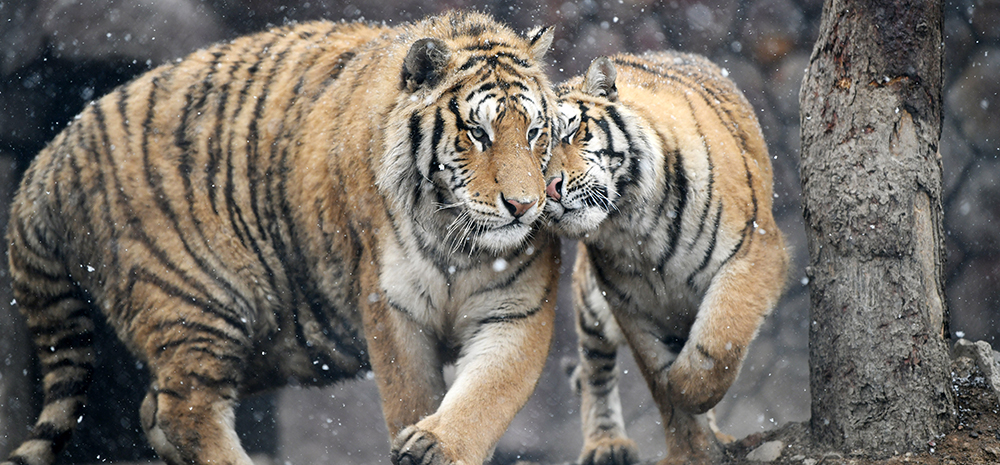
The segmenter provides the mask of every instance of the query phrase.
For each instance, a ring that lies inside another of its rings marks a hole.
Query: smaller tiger
[[[629,464],[639,461],[635,443],[626,436],[617,385],[616,348],[628,342],[662,416],[668,455],[660,464],[705,463],[719,459],[721,451],[706,413],[719,402],[736,378],[749,346],[765,316],[774,308],[783,290],[788,261],[783,238],[772,216],[772,172],[765,141],[749,103],[719,68],[701,56],[661,51],[640,56],[623,55],[595,58],[585,75],[562,84],[558,90],[562,135],[547,171],[547,209],[551,230],[580,240],[573,279],[580,361],[573,375],[582,397],[582,420],[585,439],[580,464]]]

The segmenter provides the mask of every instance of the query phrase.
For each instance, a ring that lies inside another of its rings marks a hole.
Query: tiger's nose
[[[537,204],[539,200],[530,200],[526,202],[523,202],[516,199],[510,199],[502,196],[503,198],[503,202],[506,208],[515,218],[519,218],[533,206]]]
[[[561,197],[560,191],[562,187],[562,177],[556,177],[551,179],[546,187],[546,194],[554,200],[559,201]]]

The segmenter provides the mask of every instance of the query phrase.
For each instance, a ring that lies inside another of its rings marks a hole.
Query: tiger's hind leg
[[[580,363],[575,368],[572,379],[575,388],[581,397],[581,410],[584,445],[578,461],[579,465],[630,465],[639,461],[637,446],[626,434],[618,386],[617,348],[624,343],[624,339],[590,270],[585,249],[581,244],[574,276],[573,288]]]
[[[94,369],[93,339],[95,310],[90,304],[87,297],[69,277],[65,268],[47,245],[53,241],[44,227],[30,224],[18,217],[15,210],[11,218],[9,234],[10,248],[8,253],[14,297],[21,312],[25,317],[42,371],[42,388],[46,396],[41,412],[26,440],[11,453],[7,461],[0,462],[4,465],[42,465],[54,462],[58,454],[68,443],[83,410]],[[29,216],[34,221],[42,215]]]
[[[140,409],[141,420],[148,439],[161,458],[169,464],[253,465],[250,458],[241,446],[234,427],[234,411],[247,347],[245,330],[233,326],[202,309],[180,306],[169,311],[157,311],[143,327],[151,328],[152,334],[140,334],[135,337],[145,339],[141,345],[148,358],[153,381]]]

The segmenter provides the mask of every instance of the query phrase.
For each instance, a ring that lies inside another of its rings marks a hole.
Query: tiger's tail
[[[15,299],[27,321],[41,366],[44,396],[43,408],[27,439],[18,446],[1,465],[47,465],[53,463],[58,453],[66,446],[81,415],[94,367],[93,334],[94,329],[93,310],[83,293],[62,264],[51,257],[58,251],[58,241],[46,236],[45,229],[24,223],[38,221],[38,215],[19,217],[15,211],[9,225],[9,258]]]

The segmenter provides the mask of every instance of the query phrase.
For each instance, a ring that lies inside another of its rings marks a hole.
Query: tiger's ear
[[[443,41],[433,38],[423,38],[415,42],[411,47],[404,60],[401,75],[401,87],[411,92],[423,87],[432,88],[436,86],[443,74],[444,69],[450,61],[451,53],[447,46]]]
[[[615,66],[609,58],[605,56],[594,58],[587,71],[583,85],[583,91],[590,95],[598,97],[604,97],[613,102],[618,98],[617,88],[615,83],[617,74]]]
[[[529,42],[531,54],[536,61],[541,62],[549,49],[554,39],[554,27],[550,26],[541,26],[528,31],[527,36]]]

